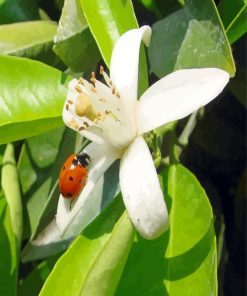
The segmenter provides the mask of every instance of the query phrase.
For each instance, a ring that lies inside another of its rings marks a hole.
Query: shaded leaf
[[[170,295],[206,295],[217,295],[216,261],[216,244],[213,223],[213,215],[211,207],[205,192],[192,173],[181,165],[174,165],[167,170],[162,172],[162,176],[161,181],[169,211],[170,230],[156,240],[148,241],[138,236],[133,246],[125,267],[116,295],[155,295],[159,296]]]
[[[9,23],[26,21],[39,19],[39,14],[38,7],[36,1],[28,0],[2,0],[0,4],[0,24],[5,24]]]
[[[19,287],[18,294],[20,296],[37,296],[39,293],[45,281],[59,257],[60,256],[54,256],[40,263],[32,269],[32,270],[21,282]]]
[[[230,47],[220,20],[217,10],[213,1],[209,0],[204,1],[200,0],[188,0],[184,8],[170,15],[164,19],[158,22],[153,25],[153,33],[150,46],[148,50],[151,67],[151,71],[155,73],[158,77],[162,77],[178,69],[189,68],[215,67],[226,70],[233,77],[235,73],[235,67]]]
[[[230,0],[221,0],[218,6],[219,12],[226,30],[227,36],[231,44],[235,42],[237,40],[243,35],[247,32],[247,25],[246,21],[247,17],[247,4],[246,0],[235,0],[233,6],[233,2]]]
[[[118,198],[112,203],[110,207],[97,218],[73,243],[67,251],[58,261],[55,267],[44,285],[40,295],[66,295],[66,293],[72,296],[77,295],[105,295],[109,296],[114,294],[116,288],[127,258],[133,241],[134,233],[133,227],[126,213],[121,214],[123,210],[122,202]]]
[[[5,54],[18,56],[22,57],[26,57],[46,62],[51,64],[55,64],[58,62],[58,58],[54,54],[52,50],[53,40],[56,32],[57,26],[55,22],[49,21],[32,21],[30,22],[24,22],[5,25],[0,26],[0,54]]]
[[[65,0],[64,5],[57,32],[55,39],[54,51],[63,61],[67,65],[75,72],[84,72],[92,71],[95,67],[100,58],[100,55],[96,44],[93,38],[89,29],[78,0]]]
[[[0,123],[0,143],[4,143],[14,141],[32,136],[62,125],[61,114],[67,91],[67,77],[61,72],[53,68],[39,62],[17,57],[4,56],[0,56],[0,110],[1,114]]]

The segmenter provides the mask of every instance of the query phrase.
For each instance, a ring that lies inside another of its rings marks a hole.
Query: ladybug
[[[73,154],[70,156],[68,158],[65,162],[60,172],[59,180],[60,192],[64,198],[74,200],[74,198],[78,196],[78,195],[84,187],[86,183],[87,175],[87,168],[89,164],[90,160],[90,156],[85,153],[81,153],[83,154]]]

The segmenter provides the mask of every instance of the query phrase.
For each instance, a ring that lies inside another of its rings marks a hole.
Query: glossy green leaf
[[[93,71],[96,65],[100,58],[100,54],[98,50],[97,46],[91,34],[84,16],[80,5],[79,0],[65,0],[64,5],[59,23],[57,34],[55,40],[54,51],[63,61],[67,65],[75,72],[84,72]]]
[[[0,24],[4,24],[16,22],[21,22],[31,20],[39,19],[39,14],[38,7],[36,1],[30,0],[1,0],[0,5]]]
[[[12,229],[12,225],[10,215],[10,211],[5,197],[2,191],[0,193],[0,258],[1,262],[0,267],[0,295],[17,296],[17,285],[18,265],[18,261],[17,242],[14,234]]]
[[[1,146],[0,149],[1,158],[0,156],[1,180],[2,189],[0,191],[0,262],[1,260],[0,269],[0,295],[4,295],[13,296],[17,295],[17,285],[19,262],[19,255],[22,232],[22,211],[21,198],[16,167],[14,155],[14,149],[12,145],[8,144],[4,153],[5,146]]]
[[[151,69],[157,76],[162,77],[178,69],[190,68],[216,67],[226,70],[233,77],[235,73],[235,67],[230,47],[226,35],[213,0],[187,0],[184,8],[170,15],[164,19],[158,22],[153,25],[153,33],[151,43],[149,49],[149,56]]]
[[[23,22],[0,26],[0,54],[5,54],[18,56],[23,57],[27,57],[31,59],[35,59],[49,63],[55,63],[58,59],[52,51],[53,39],[55,35],[57,27],[56,23],[51,21],[32,21],[30,22]]]
[[[23,223],[22,218],[22,204],[19,183],[18,175],[15,158],[15,153],[14,148],[12,144],[7,144],[3,159],[2,175],[1,182],[2,188],[9,208],[11,221],[12,225],[12,229],[15,236],[17,242],[17,246],[21,247],[20,246],[22,238]]]
[[[235,0],[234,3],[230,0],[222,0],[219,2],[218,9],[222,20],[226,30],[227,36],[228,37],[231,44],[235,42],[237,40],[243,35],[247,32],[247,25],[246,21],[247,17],[247,1],[245,0]]]
[[[61,72],[53,68],[39,62],[17,57],[5,56],[0,56],[0,111],[1,115],[0,122],[0,143],[5,143],[29,137],[62,125],[61,114],[67,91],[67,77]]]
[[[123,209],[122,202],[118,199],[95,220],[93,224],[86,229],[73,243],[67,251],[58,261],[40,293],[41,296],[52,295],[69,295],[73,296],[78,295],[87,295],[94,296],[105,295],[109,296],[114,294],[131,247],[133,242],[134,234],[134,229],[125,211],[121,216]]]
[[[164,190],[166,202],[169,208],[170,230],[156,240],[148,241],[138,236],[133,246],[125,267],[118,289],[115,295],[129,295],[162,296],[167,295],[178,296],[182,295],[199,296],[217,295],[216,261],[216,243],[213,224],[213,213],[208,199],[203,189],[193,174],[181,165],[173,165],[167,170],[162,172],[161,182]]]
[[[103,58],[106,64],[109,65],[111,56],[112,50],[116,42],[121,35],[126,31],[130,29],[137,28],[138,24],[135,16],[131,0],[118,1],[112,0],[80,0],[84,14],[85,16],[91,31],[97,43]]]

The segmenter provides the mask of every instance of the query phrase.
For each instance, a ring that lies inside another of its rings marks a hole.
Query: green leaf
[[[2,191],[0,193],[0,258],[1,262],[0,267],[0,295],[17,296],[17,286],[18,264],[18,255],[17,248],[18,250],[16,239],[12,229],[12,225],[10,215],[10,211],[6,200]]]
[[[51,64],[55,62],[54,60],[55,56],[52,50],[53,40],[56,32],[57,26],[55,22],[49,21],[32,21],[30,22],[23,22],[0,26],[0,54],[5,54],[18,56],[22,57],[26,57],[46,62]]]
[[[213,224],[213,213],[208,199],[203,189],[193,174],[181,165],[174,165],[167,170],[162,172],[162,176],[161,181],[169,211],[170,226],[170,230],[156,240],[148,241],[138,236],[133,246],[125,267],[118,289],[115,296],[123,295],[154,295],[158,296],[169,295],[178,296],[182,295],[199,296],[217,295],[216,261],[216,243]]]
[[[213,0],[187,0],[184,8],[174,13],[153,25],[153,33],[151,43],[149,49],[149,55],[151,70],[160,78],[176,70],[186,68],[192,68],[215,67],[226,70],[233,77],[235,73],[235,67],[230,47],[226,35]]]
[[[1,0],[0,5],[0,24],[3,24],[17,22],[21,22],[31,20],[39,19],[39,14],[38,7],[36,1],[30,0]]]
[[[20,246],[22,238],[22,232],[23,228],[22,219],[22,204],[18,176],[17,167],[16,169],[15,153],[14,148],[12,144],[8,144],[5,151],[3,158],[2,176],[1,183],[4,194],[9,208],[11,221],[12,225],[12,229],[15,236],[17,242],[17,246],[21,247]]]
[[[78,295],[87,295],[94,296],[104,295],[109,296],[114,294],[131,247],[133,242],[134,234],[134,229],[125,211],[120,218],[123,208],[122,202],[117,198],[105,212],[95,220],[93,224],[88,227],[73,243],[67,251],[58,261],[45,284],[40,294],[41,296],[50,295],[69,295],[73,296]]]
[[[78,0],[65,0],[64,5],[57,32],[55,39],[54,51],[63,61],[67,65],[75,72],[84,72],[92,71],[95,67],[100,58],[100,55],[96,44],[93,38],[89,29]]]
[[[111,56],[112,50],[116,42],[121,35],[128,30],[139,27],[134,13],[132,2],[129,0],[120,1],[110,0],[80,0],[81,5],[88,24],[93,35],[99,48],[103,58],[106,64],[109,65]]]
[[[18,179],[14,155],[14,149],[12,144],[8,144],[3,155],[4,146],[0,146],[0,154],[4,156],[0,158],[0,166],[2,170],[1,175],[1,182],[2,188],[0,191],[0,262],[1,260],[0,269],[0,295],[4,295],[13,296],[17,295],[17,284],[20,246],[22,233],[22,212],[21,197],[19,189]]]
[[[1,115],[0,122],[0,144],[14,141],[36,135],[51,129],[62,125],[61,114],[67,91],[67,77],[61,72],[53,68],[39,62],[17,57],[5,56],[0,56],[0,111]]]
[[[233,2],[230,0],[221,0],[218,6],[218,9],[225,27],[227,35],[231,44],[235,42],[237,40],[243,35],[247,32],[247,26],[246,22],[247,14],[247,4],[246,0],[235,0],[233,6]]]

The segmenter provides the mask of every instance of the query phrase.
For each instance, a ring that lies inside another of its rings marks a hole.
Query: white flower
[[[134,29],[127,32],[120,37],[113,51],[110,66],[110,79],[102,68],[101,72],[108,86],[98,81],[93,75],[90,83],[83,79],[73,79],[69,84],[68,95],[63,112],[63,117],[65,124],[77,131],[83,136],[92,141],[84,150],[92,159],[88,169],[88,182],[69,210],[69,201],[60,196],[56,220],[59,230],[63,233],[71,223],[75,222],[82,207],[94,192],[96,182],[117,158],[121,158],[119,177],[123,200],[131,220],[137,230],[144,238],[151,239],[156,238],[169,228],[168,214],[163,195],[151,155],[142,135],[169,122],[183,118],[211,101],[222,91],[229,79],[229,74],[222,70],[214,68],[180,70],[166,76],[153,85],[137,100],[138,69],[140,44],[142,40],[148,46],[151,35],[151,27],[144,26],[139,29]]]

